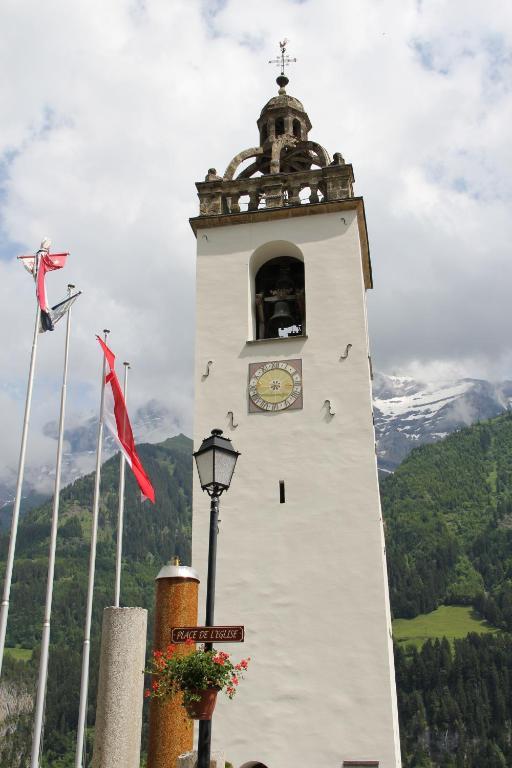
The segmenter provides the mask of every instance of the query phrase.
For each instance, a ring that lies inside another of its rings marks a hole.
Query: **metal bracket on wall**
[[[227,414],[228,418],[229,416],[231,420],[231,428],[236,429],[238,426],[238,424],[235,424],[234,421],[234,415],[232,411],[228,411]]]
[[[343,360],[347,359],[349,352],[353,345],[350,343],[349,342],[346,346],[345,351],[344,353],[340,355],[340,361]]]
[[[209,360],[207,363],[205,372],[202,376],[202,378],[203,380],[207,378],[209,376],[210,372],[210,368],[213,363],[213,361]]]
[[[333,416],[336,414],[335,413],[332,409],[331,401],[328,399],[327,398],[324,402],[324,406],[327,406],[328,410],[329,416]]]

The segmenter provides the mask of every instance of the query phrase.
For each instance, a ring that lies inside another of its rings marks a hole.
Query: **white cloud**
[[[30,252],[48,232],[57,250],[71,250],[68,268],[47,278],[50,298],[60,298],[69,279],[85,292],[74,309],[69,408],[75,419],[93,414],[97,406],[100,360],[94,334],[107,325],[113,350],[132,363],[130,400],[135,408],[152,399],[160,400],[189,432],[191,427],[195,242],[186,219],[198,213],[194,183],[213,165],[222,172],[233,155],[257,141],[255,121],[263,104],[275,93],[274,70],[266,61],[277,54],[277,41],[286,35],[298,63],[292,67],[289,91],[303,100],[314,126],[311,136],[355,164],[356,192],[365,196],[376,287],[370,298],[370,330],[376,367],[401,371],[440,364],[474,375],[507,376],[511,357],[507,320],[511,274],[510,173],[512,10],[499,0],[465,2],[384,0],[292,2],[288,0],[205,2],[190,0],[39,2],[5,3],[0,13],[4,42],[0,54],[3,131],[0,140],[0,242],[5,260],[0,261],[0,298],[4,317],[0,361],[5,397],[0,402],[0,415],[10,419],[2,457],[9,466],[18,448],[13,403],[23,398],[31,337],[33,286],[14,259],[20,244]],[[63,328],[40,338],[32,441],[48,451],[47,441],[34,438],[45,422],[57,417]]]

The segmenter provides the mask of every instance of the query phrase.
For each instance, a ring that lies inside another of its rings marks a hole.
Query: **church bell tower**
[[[278,94],[267,102],[258,120],[259,145],[236,154],[222,177],[213,168],[197,186],[201,213],[190,221],[197,240],[197,304],[195,370],[195,450],[213,428],[221,428],[241,453],[229,492],[222,496],[217,556],[216,625],[245,624],[245,644],[222,647],[236,657],[251,656],[251,667],[234,702],[220,696],[212,727],[212,749],[222,749],[235,768],[326,768],[359,767],[397,768],[401,766],[385,551],[375,453],[365,292],[373,286],[363,199],[353,194],[354,171],[338,151],[332,156],[310,137],[311,122],[301,102],[286,92],[288,80],[281,72]],[[194,477],[193,530],[193,567],[199,572],[203,591],[199,613],[203,616],[207,563],[209,504]]]

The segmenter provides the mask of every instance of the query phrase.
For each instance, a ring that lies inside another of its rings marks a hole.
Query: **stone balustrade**
[[[210,169],[205,181],[196,183],[200,204],[200,216],[231,214],[268,208],[279,208],[339,200],[353,197],[353,185],[354,179],[352,165],[341,162],[335,162],[328,166],[317,169],[290,173],[269,174],[248,178],[239,178],[232,180],[225,180],[216,174],[215,169]]]

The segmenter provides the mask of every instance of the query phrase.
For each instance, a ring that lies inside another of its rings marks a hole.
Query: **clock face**
[[[301,360],[289,360],[260,363],[253,363],[249,365],[249,412],[274,411],[302,408],[302,371]]]

